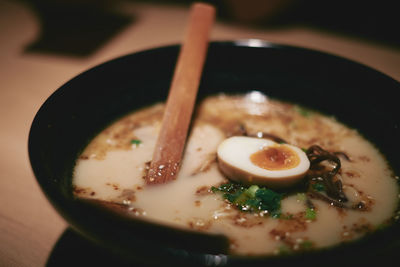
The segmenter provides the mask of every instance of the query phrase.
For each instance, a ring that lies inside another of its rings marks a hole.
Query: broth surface
[[[230,253],[244,255],[274,254],[289,251],[297,251],[331,246],[356,239],[387,223],[392,219],[397,208],[399,189],[395,178],[384,158],[372,144],[367,141],[355,130],[349,128],[330,117],[290,104],[270,99],[256,91],[245,95],[236,96],[222,95],[207,97],[197,109],[178,178],[166,184],[146,187],[144,177],[152,156],[164,109],[162,103],[129,114],[111,125],[99,134],[87,147],[77,161],[73,179],[74,195],[81,198],[93,198],[117,203],[126,206],[131,215],[174,226],[227,235],[230,241]],[[303,149],[317,144],[327,151],[339,151],[347,155],[348,159],[341,157],[341,168],[336,177],[341,180],[344,192],[349,202],[359,205],[355,208],[341,208],[319,198],[311,197],[304,198],[306,190],[302,185],[283,191],[280,214],[277,218],[267,215],[240,211],[211,189],[229,181],[219,172],[216,156],[217,147],[227,137],[242,134],[244,128],[247,134],[268,133]],[[313,204],[313,214],[309,215],[308,200]]]

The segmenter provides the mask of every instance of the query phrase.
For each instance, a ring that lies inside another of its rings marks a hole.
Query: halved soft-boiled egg
[[[307,156],[303,150],[295,146],[287,144],[280,144],[268,139],[240,136],[235,136],[224,140],[218,147],[217,154],[219,167],[222,173],[232,180],[246,184],[252,184],[265,185],[272,188],[279,188],[293,185],[303,178],[310,167],[310,163]]]

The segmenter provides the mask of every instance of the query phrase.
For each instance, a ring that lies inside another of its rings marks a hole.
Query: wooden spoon
[[[175,179],[179,170],[188,130],[192,115],[199,84],[208,46],[208,39],[215,17],[215,9],[212,5],[201,3],[194,3],[191,8],[188,26],[185,38],[179,54],[167,101],[161,128],[157,141],[152,160],[146,179],[146,184],[161,184]]]

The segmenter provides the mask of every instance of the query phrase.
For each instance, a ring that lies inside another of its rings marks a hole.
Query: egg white
[[[278,170],[268,170],[260,167],[251,162],[250,157],[253,153],[271,146],[276,146],[277,143],[268,139],[240,136],[235,136],[224,140],[218,147],[217,153],[218,159],[221,169],[226,176],[231,179],[249,183],[273,185],[275,187],[291,185],[303,177],[310,167],[310,163],[306,154],[298,147],[287,144],[282,145],[287,146],[296,153],[300,160],[298,165],[288,169]]]

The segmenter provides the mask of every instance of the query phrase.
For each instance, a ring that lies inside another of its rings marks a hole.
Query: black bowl
[[[175,264],[187,266],[201,265],[246,266],[270,263],[293,263],[297,265],[304,263],[308,266],[324,264],[342,264],[344,256],[358,263],[392,258],[396,258],[395,250],[399,248],[400,223],[396,222],[391,226],[355,242],[314,252],[278,257],[238,257],[225,255],[227,242],[224,237],[190,232],[136,220],[128,220],[122,216],[74,199],[72,193],[71,177],[76,158],[92,138],[112,121],[131,111],[166,99],[178,52],[180,46],[174,45],[145,51],[121,57],[93,68],[75,77],[53,93],[41,107],[32,123],[29,139],[29,154],[32,167],[38,182],[49,200],[72,227],[89,239],[106,247],[122,257],[150,264]],[[199,100],[208,95],[220,92],[233,93],[242,93],[254,90],[260,91],[271,97],[300,104],[333,116],[349,126],[355,128],[376,145],[389,161],[395,173],[399,173],[400,123],[396,94],[400,91],[400,84],[389,77],[366,66],[335,56],[306,49],[274,44],[258,40],[246,40],[233,42],[211,42],[199,92]]]

